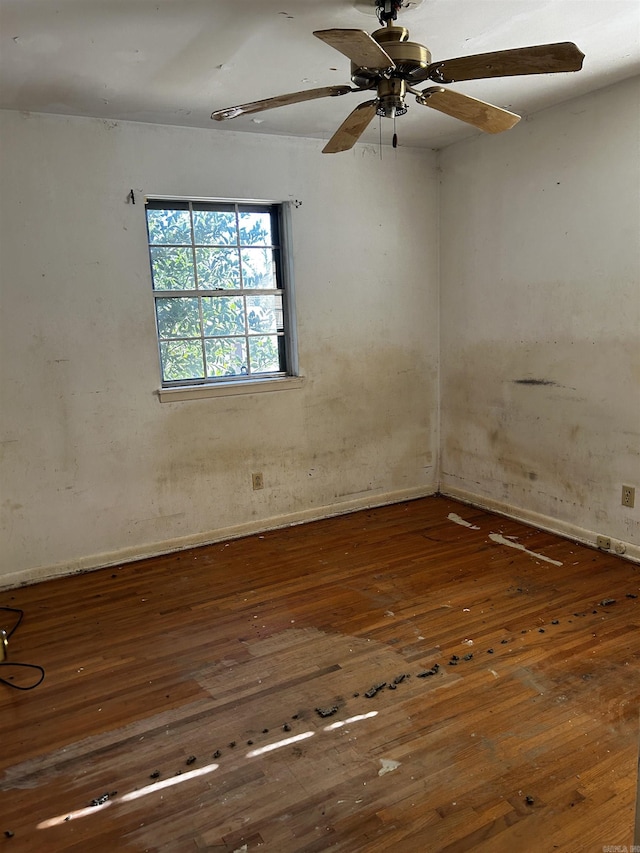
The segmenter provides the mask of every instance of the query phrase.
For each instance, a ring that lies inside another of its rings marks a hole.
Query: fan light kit
[[[579,71],[585,56],[574,43],[564,42],[505,50],[434,62],[428,49],[419,43],[409,41],[409,30],[395,24],[398,12],[403,6],[409,8],[418,4],[401,0],[375,0],[375,9],[381,28],[370,34],[360,29],[331,29],[315,31],[314,35],[350,59],[352,85],[330,86],[288,94],[217,110],[212,113],[212,119],[221,121],[278,107],[321,98],[375,90],[376,97],[360,104],[350,113],[323,149],[323,153],[335,153],[351,149],[366,129],[375,115],[395,119],[407,112],[406,95],[414,95],[417,104],[431,108],[463,121],[487,133],[497,133],[510,129],[521,119],[519,115],[446,88],[440,85],[469,80],[512,76]],[[421,90],[414,88],[428,80],[438,84]],[[394,131],[393,144],[397,146],[397,137]]]

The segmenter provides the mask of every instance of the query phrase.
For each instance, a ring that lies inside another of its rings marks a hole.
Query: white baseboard
[[[199,534],[97,554],[61,563],[31,568],[0,576],[0,591],[46,580],[99,569],[263,532],[336,516],[364,509],[392,504],[434,495],[438,492],[435,486],[364,495],[334,504],[311,508],[292,513],[219,529]],[[448,485],[439,489],[442,495],[536,527],[595,548],[597,534],[572,524]],[[640,546],[612,539],[612,546],[622,544],[626,551],[621,557],[640,564]]]
[[[50,579],[99,569],[227,540],[349,513],[364,509],[387,505],[430,496],[437,492],[436,485],[382,493],[367,492],[349,500],[343,500],[334,504],[321,506],[210,531],[204,533],[92,555],[61,563],[31,568],[0,576],[0,591]]]
[[[589,546],[596,548],[597,534],[576,525],[508,504],[452,486],[448,485],[440,488],[440,494],[462,502],[533,526]],[[611,538],[612,550],[605,552],[614,554],[630,561],[640,563],[640,547],[623,541]],[[616,545],[623,546],[625,553],[619,555],[614,550]]]

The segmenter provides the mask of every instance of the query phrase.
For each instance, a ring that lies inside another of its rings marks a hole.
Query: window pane
[[[148,199],[145,205],[148,231],[153,293],[163,381],[164,385],[223,380],[229,377],[250,379],[251,375],[284,374],[288,367],[286,318],[288,311],[281,274],[281,248],[279,244],[279,205],[246,201],[237,202],[206,200]]]
[[[159,338],[193,337],[200,336],[200,325],[198,303],[198,298],[156,298],[156,310]]]
[[[202,304],[204,335],[209,337],[241,334],[245,333],[245,316],[243,299],[240,295],[231,297],[221,296],[219,297],[202,297]]]
[[[214,245],[223,244],[237,244],[237,230],[235,213],[222,211],[202,211],[194,210],[193,214],[194,224],[194,238],[196,244]]]
[[[249,338],[249,345],[251,368],[252,373],[261,373],[276,372],[281,371],[279,353],[278,338],[275,334],[271,336],[262,336]]]
[[[233,376],[247,373],[246,338],[226,339],[216,340],[205,340],[205,349],[207,364],[207,376]]]
[[[273,253],[272,249],[242,249],[242,267],[243,287],[250,288],[275,289],[277,286]]]
[[[190,215],[188,210],[163,210],[147,209],[147,219],[149,235],[149,242],[155,244],[191,244],[191,239]]]
[[[246,295],[247,320],[250,333],[268,333],[283,332],[282,297],[280,293],[273,295]]]
[[[272,245],[271,224],[271,215],[266,212],[262,213],[254,212],[240,212],[239,217],[240,241],[241,245]]]
[[[167,341],[160,344],[163,381],[171,381],[204,378],[204,371],[201,341]]]
[[[221,249],[198,248],[196,252],[196,260],[198,276],[199,288],[212,290],[221,288],[234,289],[240,289],[239,254],[237,249]]]
[[[195,281],[192,250],[188,248],[151,247],[153,286],[155,290],[168,290],[195,289]]]

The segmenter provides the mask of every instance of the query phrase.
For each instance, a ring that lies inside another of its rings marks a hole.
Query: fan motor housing
[[[398,77],[410,83],[423,81],[424,76],[421,72],[431,64],[431,53],[425,46],[408,40],[409,32],[405,27],[393,26],[387,26],[372,33],[371,37],[381,46],[394,62],[396,66],[391,73],[391,77]],[[351,63],[351,78],[354,84],[360,88],[373,88],[381,76],[380,69],[372,69]]]

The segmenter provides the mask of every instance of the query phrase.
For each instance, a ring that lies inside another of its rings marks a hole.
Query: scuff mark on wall
[[[523,378],[512,380],[514,384],[529,386],[547,386],[565,389],[573,391],[577,390],[575,387],[564,385],[553,380],[534,378]]]

